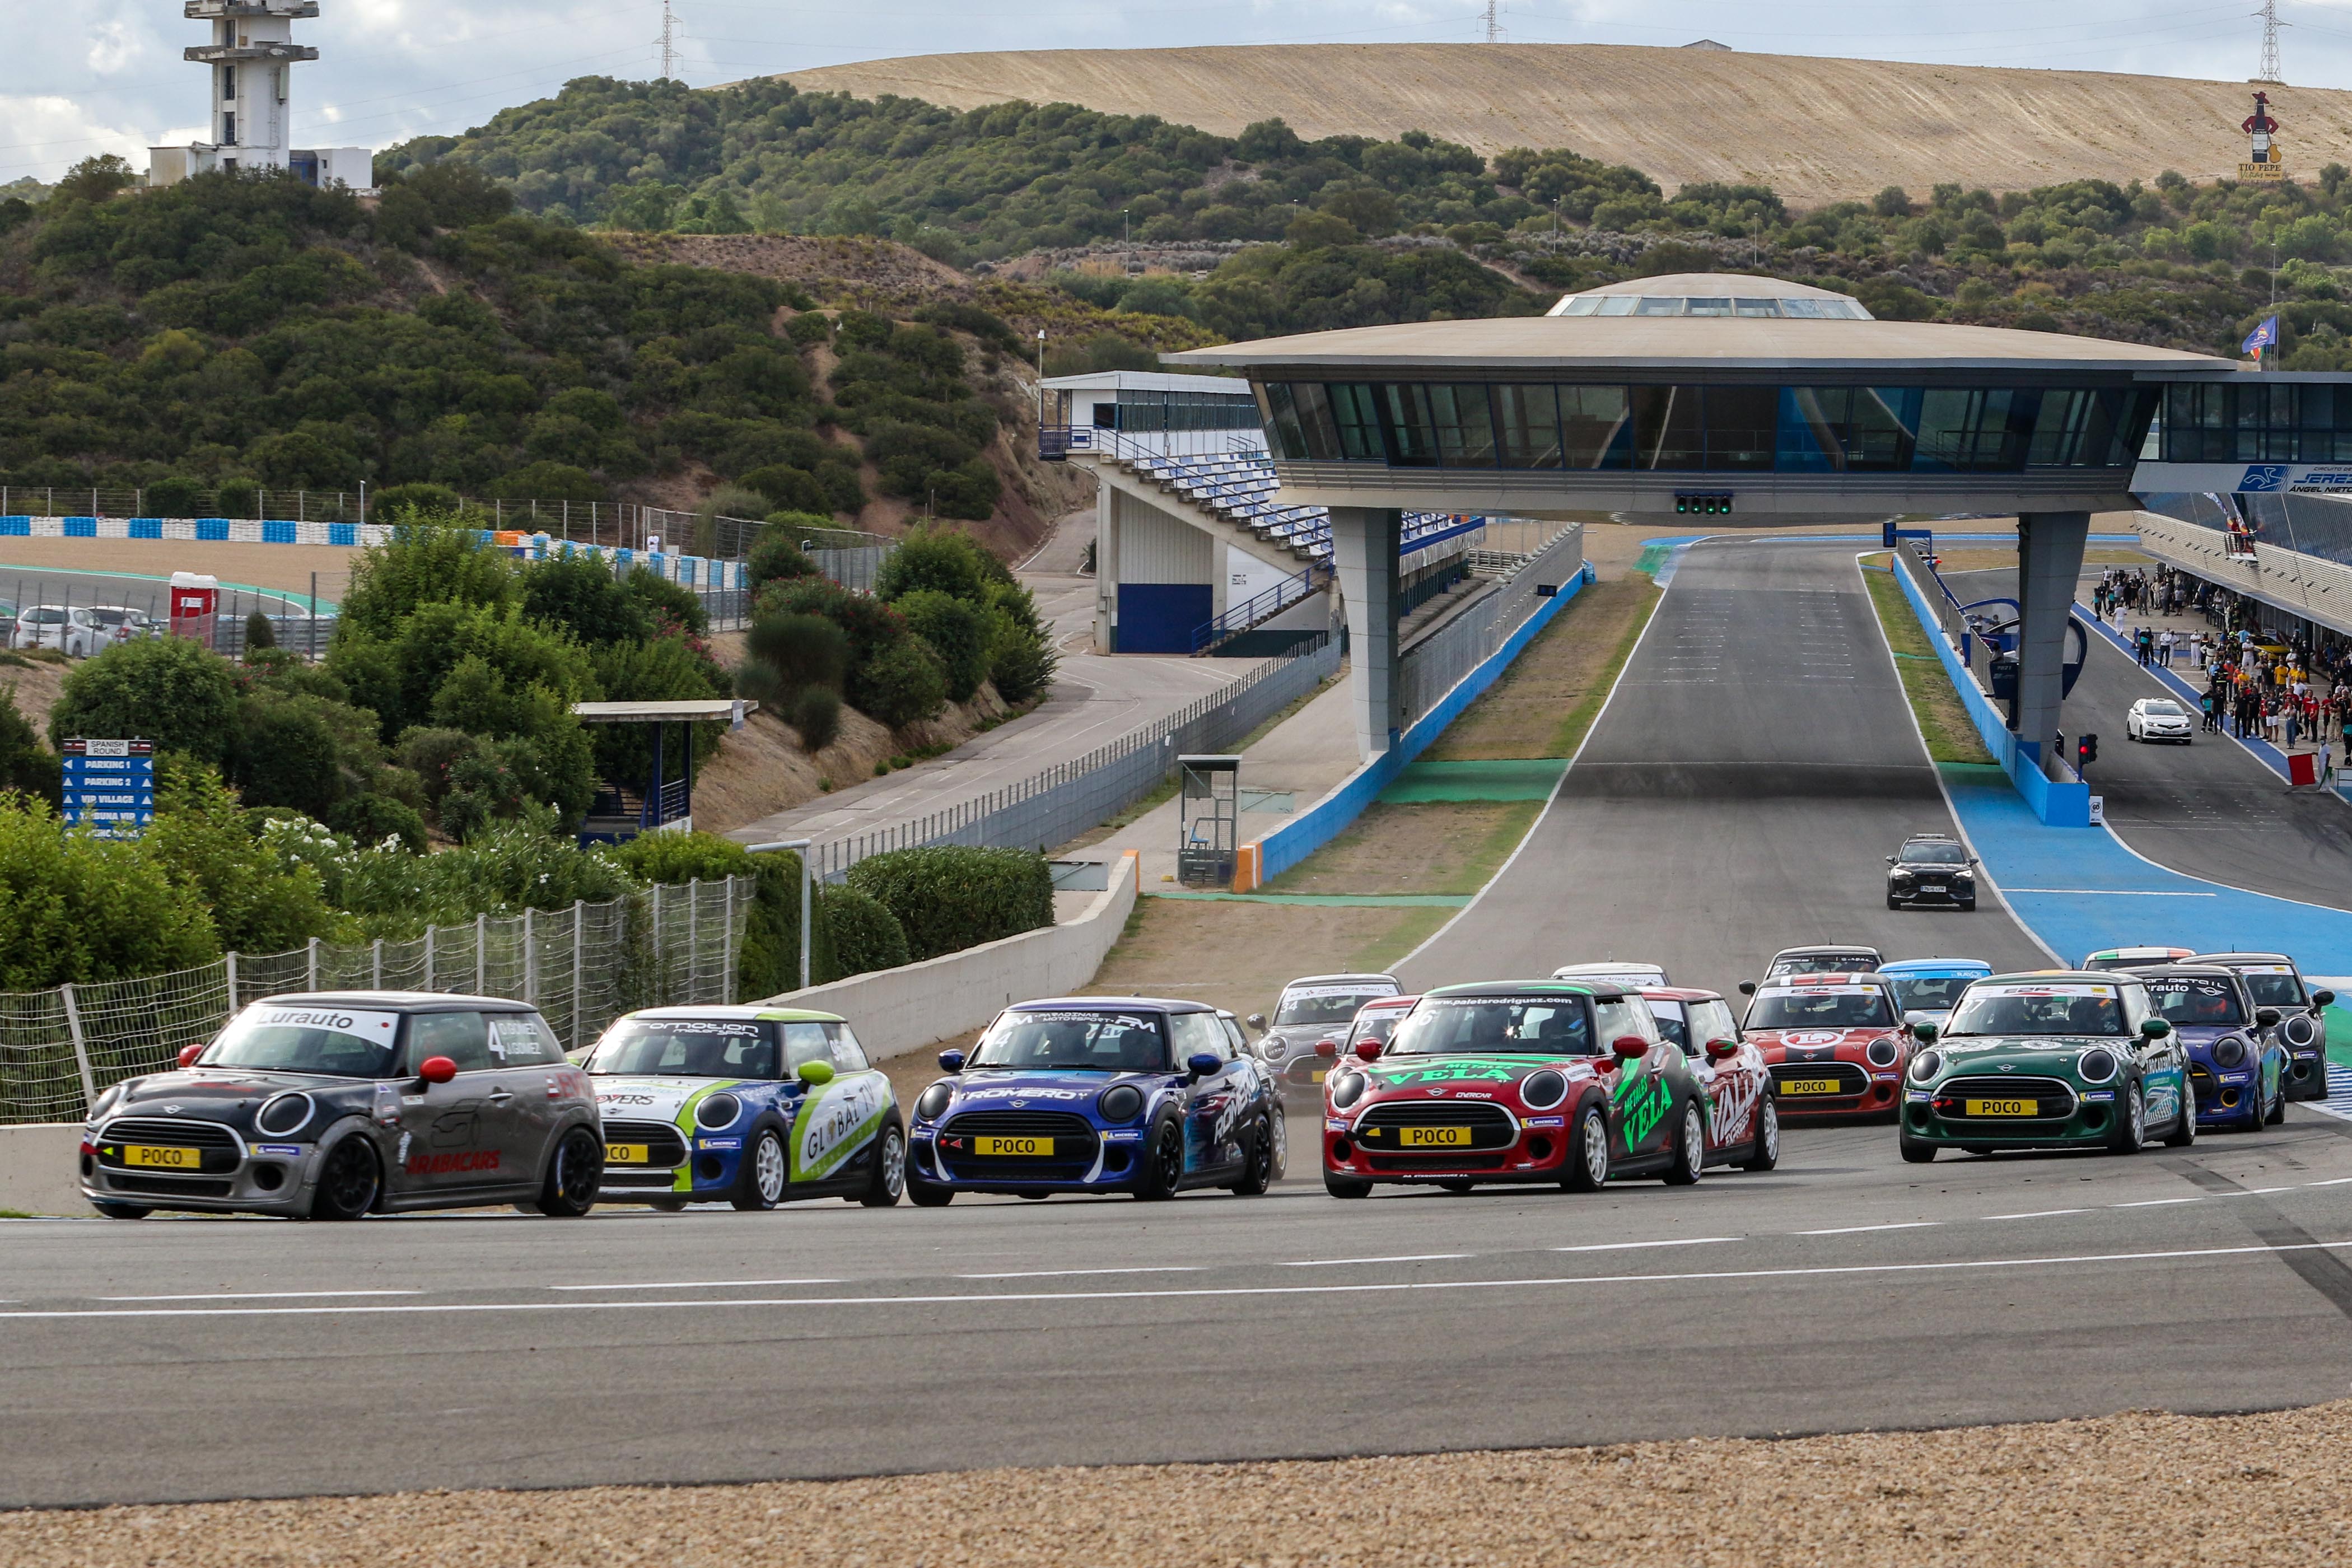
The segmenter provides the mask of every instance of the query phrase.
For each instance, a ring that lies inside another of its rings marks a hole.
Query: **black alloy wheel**
[[[1142,1177],[1135,1195],[1143,1201],[1163,1201],[1174,1197],[1181,1181],[1184,1168],[1184,1148],[1181,1124],[1173,1115],[1166,1115],[1155,1123],[1148,1143]]]
[[[550,1217],[582,1217],[593,1207],[604,1172],[604,1146],[601,1137],[584,1126],[573,1126],[560,1137],[538,1203],[539,1213]]]
[[[1250,1196],[1262,1195],[1268,1190],[1274,1178],[1277,1135],[1276,1115],[1271,1112],[1262,1112],[1255,1133],[1251,1141],[1242,1176],[1227,1189],[1236,1195]]]
[[[310,1211],[312,1219],[342,1221],[361,1218],[373,1207],[381,1188],[381,1173],[375,1152],[364,1135],[354,1133],[344,1138],[329,1152],[321,1168]]]
[[[887,1121],[877,1138],[874,1164],[867,1187],[856,1201],[868,1207],[888,1207],[897,1205],[907,1188],[907,1148],[904,1131],[896,1121]]]

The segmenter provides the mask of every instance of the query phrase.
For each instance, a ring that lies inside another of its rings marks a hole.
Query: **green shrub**
[[[143,638],[115,645],[70,671],[48,719],[53,743],[74,738],[149,738],[161,750],[180,752],[207,763],[218,763],[226,753],[237,729],[237,684],[229,664],[188,638]]]
[[[215,502],[221,517],[242,520],[257,518],[261,510],[260,486],[250,479],[239,477],[224,479],[215,489]]]
[[[762,533],[749,553],[746,563],[747,586],[754,595],[770,582],[817,575],[814,563],[801,551],[788,530],[772,527]],[[777,516],[790,517],[795,514],[784,513]]]
[[[30,722],[25,719],[15,704],[16,685],[0,686],[0,791],[13,791],[57,804],[60,788],[60,764],[57,754],[43,747]]]
[[[839,694],[826,686],[809,686],[792,697],[786,719],[798,735],[803,752],[813,753],[823,750],[838,738],[842,703]]]
[[[876,574],[875,596],[893,604],[910,593],[930,591],[977,603],[986,603],[990,583],[1011,580],[1008,571],[983,547],[961,531],[920,527],[906,536]]]
[[[830,509],[824,485],[813,471],[782,464],[761,466],[742,477],[745,487],[760,495],[765,503],[761,513],[771,521],[777,516],[825,513],[824,524],[831,527]]]
[[[677,884],[752,874],[754,858],[742,845],[711,833],[666,831],[640,835],[603,852],[639,880],[648,883]]]
[[[932,589],[921,589],[903,594],[893,605],[905,616],[913,631],[939,656],[943,668],[947,700],[959,703],[969,700],[989,675],[991,619],[981,604]]]
[[[1022,850],[942,846],[884,853],[859,861],[847,872],[847,886],[877,900],[899,921],[914,961],[927,959],[1054,924],[1052,879],[1043,856]]]
[[[854,706],[889,728],[895,729],[934,716],[945,703],[948,678],[943,661],[927,643],[911,636],[884,650],[852,672],[846,695]]]
[[[155,974],[205,964],[220,955],[215,928],[196,889],[175,880],[144,840],[110,840],[64,829],[45,803],[0,798],[0,992],[32,991],[73,983]]]
[[[899,921],[879,901],[849,887],[827,886],[819,897],[820,917],[832,934],[835,956],[835,979],[902,966],[910,962],[908,937]]]
[[[644,882],[674,885],[740,875],[757,878],[738,963],[738,994],[751,1001],[798,988],[801,859],[795,852],[773,851],[755,856],[735,842],[706,833],[663,832],[638,836],[604,854]],[[824,912],[828,906],[820,903],[814,920],[811,977],[819,982],[839,976]]]
[[[822,312],[807,311],[793,318],[786,323],[785,335],[794,345],[804,346],[830,341],[833,326],[831,320]]]
[[[312,937],[333,937],[341,922],[324,899],[321,879],[310,867],[289,867],[255,838],[236,797],[208,770],[184,763],[161,770],[156,816],[140,843],[176,886],[193,894],[207,911],[219,945],[226,950],[252,953],[282,952],[299,946]]]
[[[398,523],[405,513],[419,512],[434,516],[457,514],[463,505],[457,492],[447,486],[427,482],[412,482],[378,489],[370,495],[370,521]]]
[[[446,514],[422,514],[406,518],[385,543],[362,549],[353,566],[336,626],[338,642],[356,632],[384,638],[395,635],[404,620],[423,605],[444,603],[498,606],[520,601],[517,563],[509,554],[484,543],[477,531]]]
[[[429,846],[424,818],[414,806],[385,793],[365,793],[346,797],[326,818],[329,826],[364,846],[382,846],[390,841],[410,853],[424,854]]]
[[[649,620],[656,623],[665,616],[698,637],[709,634],[709,614],[700,597],[690,588],[660,576],[647,566],[638,565],[625,578],[625,586],[642,606]]]
[[[818,616],[785,613],[761,616],[745,636],[748,655],[774,673],[782,690],[792,693],[814,685],[839,689],[848,670],[851,649],[848,635],[835,623]]]
[[[187,518],[195,516],[206,500],[208,492],[202,481],[186,476],[173,474],[145,488],[142,509],[146,515],[156,517]]]
[[[457,760],[474,752],[479,744],[476,738],[457,729],[416,727],[402,735],[396,752],[399,764],[419,779],[427,805],[436,805],[451,786],[451,769]]]
[[[649,633],[649,622],[641,600],[630,593],[603,558],[583,552],[554,556],[524,567],[521,573],[521,606],[525,617],[567,633],[583,644],[593,647],[643,640]]]
[[[342,765],[343,744],[323,710],[335,706],[315,696],[266,691],[247,696],[240,704],[236,730],[226,770],[248,805],[289,807],[323,821],[350,791]]]
[[[1017,705],[1043,693],[1051,684],[1058,666],[1058,653],[1045,637],[1018,626],[1001,626],[990,654],[991,676],[1003,700]]]

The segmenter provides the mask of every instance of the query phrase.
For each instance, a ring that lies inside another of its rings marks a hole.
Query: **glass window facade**
[[[1189,431],[1257,428],[1261,423],[1260,402],[1248,392],[1219,393],[1119,389],[1115,401],[1097,403],[1093,421],[1097,427],[1134,432]]]
[[[2166,389],[2160,446],[2162,459],[2168,462],[2352,462],[2352,387],[2330,384],[2195,383],[2173,384]]]
[[[1277,458],[1444,469],[1627,469],[1709,472],[2012,472],[2030,468],[2128,468],[2140,449],[2160,394],[2152,387],[2073,388],[1510,384],[1442,383],[1301,383],[1263,384],[1265,424]],[[2343,456],[2352,461],[2352,389],[2347,389]],[[2265,389],[2172,387],[2175,395]],[[2167,457],[2172,458],[2173,423],[2166,424]],[[2333,388],[2269,389],[2331,393]]]

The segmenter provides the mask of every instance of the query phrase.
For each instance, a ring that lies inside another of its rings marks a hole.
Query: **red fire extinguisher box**
[[[173,636],[194,638],[208,648],[213,646],[219,585],[216,576],[175,571],[170,583],[169,628]]]

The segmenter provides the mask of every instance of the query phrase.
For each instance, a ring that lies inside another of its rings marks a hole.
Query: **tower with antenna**
[[[181,146],[151,148],[150,185],[170,184],[203,173],[289,174],[315,185],[342,185],[364,191],[373,185],[372,152],[362,148],[303,149],[292,146],[293,64],[319,59],[318,48],[293,42],[291,23],[319,16],[319,0],[184,0],[184,16],[209,25],[210,40],[184,48],[184,58],[207,67],[208,139]]]
[[[2278,30],[2283,25],[2276,15],[2276,0],[2265,0],[2260,11],[2252,14],[2263,22],[2261,60],[2257,76],[2252,79],[2257,82],[2284,86],[2278,42]]]
[[[660,80],[677,80],[676,69],[677,53],[676,42],[679,30],[670,0],[662,0],[662,34],[656,41],[661,59]]]
[[[1504,31],[1498,20],[1499,0],[1486,0],[1484,12],[1485,41],[1491,44],[1500,41]]]

